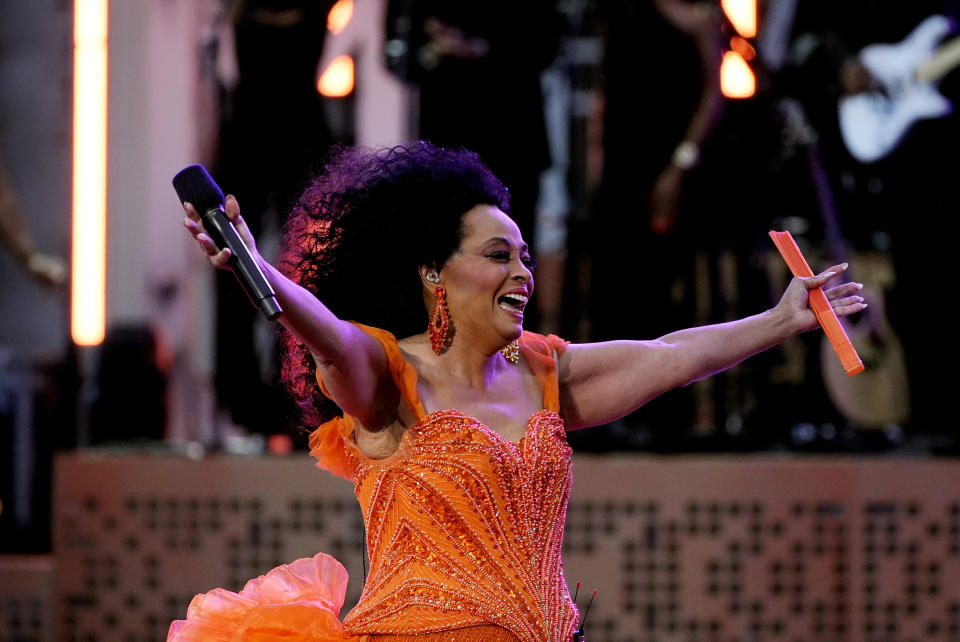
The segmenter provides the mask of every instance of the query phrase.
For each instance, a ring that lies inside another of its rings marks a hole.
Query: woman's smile
[[[499,297],[497,301],[500,308],[522,319],[524,308],[528,302],[529,298],[525,289],[518,289],[507,293]]]

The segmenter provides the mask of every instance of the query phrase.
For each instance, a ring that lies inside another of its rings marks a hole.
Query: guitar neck
[[[930,59],[917,65],[915,71],[916,81],[923,83],[936,82],[960,64],[960,37],[956,37],[940,47]]]

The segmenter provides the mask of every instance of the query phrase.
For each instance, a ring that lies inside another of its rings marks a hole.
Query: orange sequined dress
[[[571,453],[560,416],[555,357],[567,344],[560,339],[524,332],[520,351],[544,388],[543,409],[530,418],[523,438],[514,444],[475,418],[450,408],[426,413],[416,391],[417,373],[404,359],[394,337],[385,331],[360,326],[383,345],[393,377],[416,418],[393,455],[376,461],[361,454],[353,438],[355,420],[349,415],[324,424],[311,435],[310,448],[320,467],[353,480],[366,525],[370,571],[358,605],[340,623],[337,618],[346,587],[346,572],[334,559],[322,554],[282,566],[251,582],[239,594],[219,589],[193,599],[186,620],[173,622],[168,641],[255,640],[424,642],[570,642],[578,613],[569,596],[561,561],[562,537],[571,482]]]

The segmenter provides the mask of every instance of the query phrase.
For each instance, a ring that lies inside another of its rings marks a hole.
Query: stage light
[[[333,34],[339,34],[344,30],[352,18],[354,10],[354,0],[338,0],[328,13],[327,24],[327,30]]]
[[[730,35],[728,49],[724,51],[720,72],[720,84],[723,95],[728,98],[739,99],[749,98],[755,95],[757,82],[756,75],[749,62],[756,58],[755,46],[749,41],[757,36],[758,17],[757,0],[720,0],[726,20],[723,30]]]
[[[728,19],[738,33],[745,38],[754,38],[757,33],[757,4],[756,0],[722,0],[721,5]]]
[[[756,90],[756,80],[753,72],[742,55],[734,51],[729,51],[724,54],[721,66],[721,89],[724,96],[739,99],[748,98],[754,95]]]
[[[337,98],[348,96],[354,90],[354,61],[349,55],[341,55],[334,58],[322,74],[318,82],[318,90],[323,96]]]
[[[72,211],[71,328],[71,335],[75,343],[82,346],[100,345],[105,335],[106,264],[107,98],[108,70],[108,0],[74,0],[74,51]]]

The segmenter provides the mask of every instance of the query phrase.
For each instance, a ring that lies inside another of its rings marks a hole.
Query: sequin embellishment
[[[571,451],[566,442],[563,421],[556,412],[543,410],[531,416],[521,442],[509,442],[478,420],[454,410],[440,410],[423,417],[405,436],[397,454],[384,461],[369,460],[347,442],[348,455],[354,462],[356,491],[367,523],[370,572],[359,604],[343,621],[350,633],[411,634],[490,624],[504,627],[524,642],[569,641],[578,614],[568,594],[561,559],[562,536],[571,482]]]

